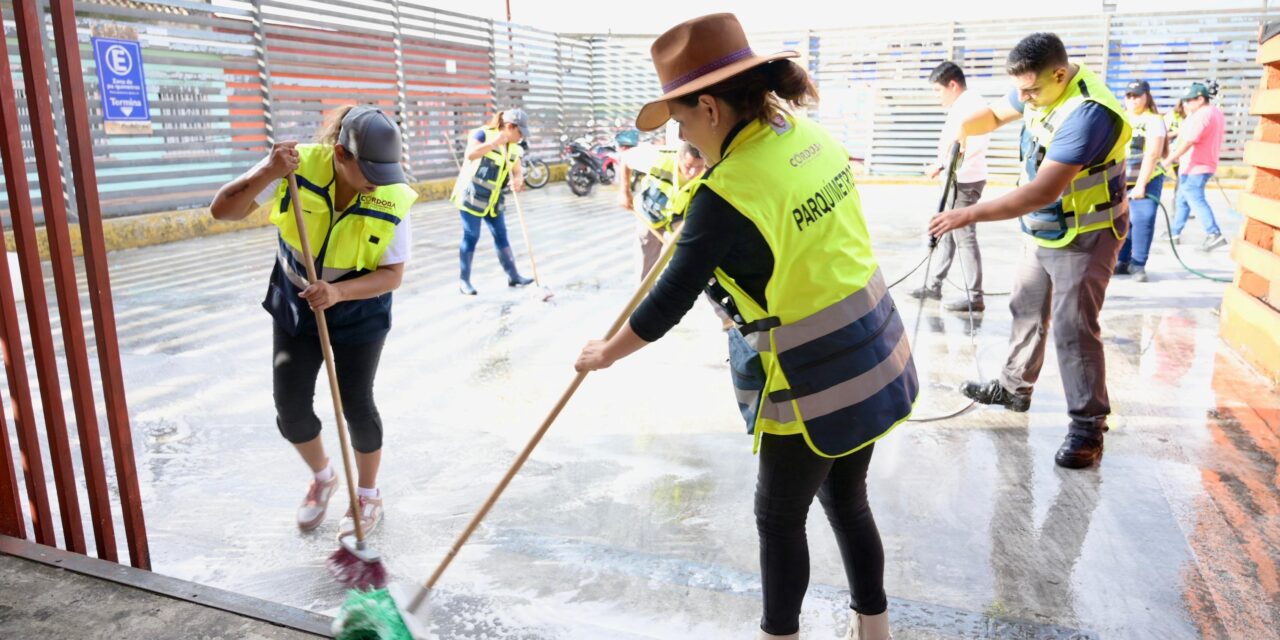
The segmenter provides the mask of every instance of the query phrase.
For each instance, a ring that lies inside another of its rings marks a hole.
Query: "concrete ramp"
[[[329,617],[76,554],[0,535],[0,629],[4,638],[85,640],[94,639],[168,640],[185,639],[214,640],[306,640],[329,636]]]

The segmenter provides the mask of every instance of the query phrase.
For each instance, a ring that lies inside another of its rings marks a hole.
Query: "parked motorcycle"
[[[525,185],[531,189],[537,189],[541,188],[547,184],[550,178],[550,171],[546,162],[540,159],[531,157],[528,152],[528,146],[526,142],[522,141],[522,147],[525,152],[521,157],[521,162]]]
[[[567,182],[571,191],[576,195],[582,197],[589,195],[596,183],[609,184],[613,178],[612,174],[607,176],[603,160],[589,149],[584,141],[575,140],[568,143],[564,150],[564,154],[570,165],[567,176]]]

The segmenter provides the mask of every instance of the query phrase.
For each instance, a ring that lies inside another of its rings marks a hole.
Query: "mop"
[[[497,501],[585,379],[587,372],[579,372],[484,503],[461,533],[431,576],[421,585],[393,585],[389,588],[365,592],[352,591],[334,620],[333,629],[336,640],[427,640],[428,606],[431,592],[442,575]],[[667,245],[657,263],[644,279],[606,334],[606,339],[611,338],[624,324],[652,287],[675,251],[679,230]]]
[[[339,549],[328,558],[326,565],[337,580],[345,586],[359,588],[380,588],[386,584],[387,574],[379,553],[366,544],[352,470],[347,432],[326,319],[324,311],[316,309],[315,315],[333,403],[343,465],[355,530],[354,541],[349,537],[341,538]],[[288,177],[288,194],[292,204],[308,281],[314,283],[318,281],[298,191],[296,176],[291,172]]]

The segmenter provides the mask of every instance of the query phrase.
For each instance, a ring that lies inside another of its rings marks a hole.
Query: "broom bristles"
[[[336,640],[414,640],[399,612],[395,602],[386,589],[378,589],[371,591],[351,591],[334,620],[333,629]]]
[[[385,566],[380,560],[370,561],[362,559],[344,547],[341,547],[326,560],[326,566],[337,581],[347,587],[355,589],[380,589],[386,585],[388,576]]]

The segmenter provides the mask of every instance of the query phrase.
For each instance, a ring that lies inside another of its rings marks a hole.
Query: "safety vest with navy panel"
[[[318,278],[334,284],[375,271],[395,235],[397,227],[417,198],[417,193],[406,184],[381,186],[371,193],[361,193],[339,214],[334,205],[336,182],[333,162],[334,146],[325,144],[297,145],[299,166],[295,173],[308,238]],[[314,315],[305,301],[297,296],[308,284],[301,242],[286,181],[282,180],[270,208],[270,221],[278,227],[278,252],[264,305],[280,327],[292,336],[317,334]],[[390,327],[391,292],[371,299],[343,301],[326,310],[326,318],[333,341],[343,343],[371,341],[383,336]]]
[[[679,152],[675,149],[659,149],[658,158],[646,173],[639,187],[640,195],[640,205],[639,210],[650,227],[656,230],[666,230],[683,215],[688,205],[690,191],[693,181],[682,182],[679,168]]]
[[[1113,114],[1117,125],[1107,146],[1108,152],[1101,161],[1083,167],[1073,178],[1061,197],[1049,206],[1020,218],[1023,231],[1031,235],[1040,246],[1057,249],[1069,245],[1079,234],[1108,229],[1121,238],[1114,221],[1128,213],[1125,183],[1127,150],[1131,135],[1131,129],[1120,105],[1108,87],[1092,72],[1080,64],[1076,74],[1057,101],[1042,109],[1027,105],[1024,110],[1024,132],[1021,150],[1022,173],[1021,182],[1025,184],[1033,180],[1052,143],[1055,133],[1080,106],[1090,102],[1101,105]]]
[[[451,201],[462,211],[478,216],[496,217],[504,212],[505,206],[502,190],[509,178],[514,166],[519,163],[521,153],[519,143],[509,143],[503,146],[489,151],[478,158],[463,165],[451,195]],[[481,145],[500,136],[499,129],[483,128],[473,131],[470,139],[483,138]]]
[[[879,439],[909,416],[920,388],[905,329],[874,256],[845,147],[822,128],[801,116],[785,115],[767,123],[758,119],[747,124],[727,147],[722,159],[694,188],[711,188],[756,225],[772,252],[775,264],[761,302],[748,295],[724,270],[716,269],[716,282],[731,297],[740,327],[731,330],[731,357],[735,370],[735,393],[759,445],[760,434],[803,435],[812,450],[825,457],[845,456]],[[753,384],[740,374],[744,344],[757,353],[764,384]]]

